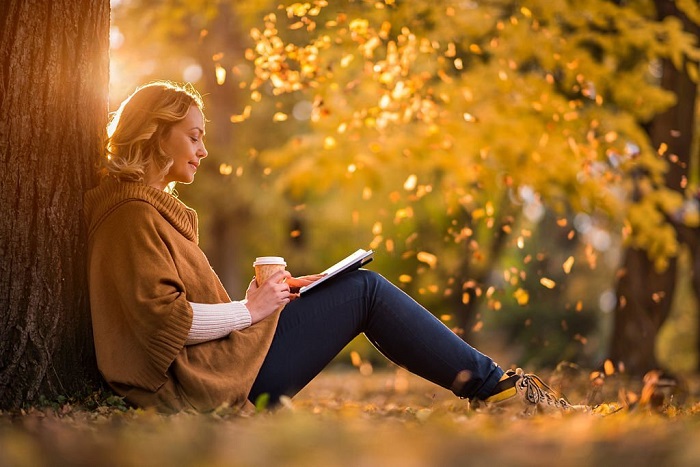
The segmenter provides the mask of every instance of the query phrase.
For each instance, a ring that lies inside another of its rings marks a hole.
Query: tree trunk
[[[618,304],[616,308],[610,355],[613,361],[624,363],[626,370],[632,374],[641,374],[657,366],[654,352],[657,334],[669,312],[676,281],[676,261],[671,261],[667,270],[663,272],[656,272],[644,251],[629,249],[625,255],[624,275],[618,285]],[[697,86],[684,70],[677,70],[669,60],[662,62],[663,72],[661,83],[662,88],[675,92],[677,103],[665,112],[656,116],[648,128],[651,144],[655,147],[660,147],[662,143],[667,145],[670,163],[665,182],[668,188],[682,193],[687,182],[693,136]],[[655,0],[659,20],[672,16],[682,20],[687,31],[699,36],[698,27],[680,12],[673,1]],[[679,241],[683,243],[684,237],[679,233]]]
[[[648,257],[646,251],[637,249],[627,249],[622,275],[617,288],[618,302],[616,306],[610,356],[613,361],[624,363],[625,370],[630,374],[639,375],[657,367],[655,352],[655,341],[659,330],[669,314],[676,283],[676,260],[672,258],[666,271],[657,272]]]
[[[694,294],[698,305],[698,312],[700,312],[700,227],[697,226],[693,227],[679,225],[678,230],[682,242],[688,246],[690,257],[690,287]],[[700,317],[697,321],[696,336],[696,351],[700,357]],[[700,206],[700,189],[696,192],[694,202]],[[700,372],[700,358],[698,358],[696,369]],[[700,166],[695,169],[700,171]]]
[[[15,408],[42,395],[50,399],[61,394],[71,394],[91,388],[98,379],[91,333],[86,278],[86,237],[82,219],[82,196],[95,182],[94,174],[102,146],[107,115],[109,24],[109,0],[78,2],[71,0],[38,1],[4,0],[0,4],[0,180],[0,396],[0,408]]]

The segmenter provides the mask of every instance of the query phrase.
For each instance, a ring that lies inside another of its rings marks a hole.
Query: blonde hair
[[[157,81],[139,87],[126,99],[121,104],[119,108],[113,115],[107,127],[106,156],[103,163],[103,175],[111,175],[122,181],[147,183],[151,181],[145,179],[153,167],[161,179],[168,171],[173,162],[171,158],[165,154],[161,146],[162,139],[167,136],[173,125],[185,118],[191,106],[195,105],[203,111],[203,102],[199,93],[189,84],[183,85],[167,81]]]

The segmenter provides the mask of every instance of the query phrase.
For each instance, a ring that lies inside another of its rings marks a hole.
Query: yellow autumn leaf
[[[606,359],[604,363],[604,367],[605,375],[608,376],[613,375],[615,372],[614,366],[613,362],[609,359]]]
[[[595,414],[606,416],[618,412],[624,408],[620,403],[612,402],[614,403],[603,403],[596,406],[591,410]]]
[[[569,274],[571,270],[575,260],[573,256],[571,256],[564,262],[563,267],[563,269],[566,274]]]
[[[288,119],[288,115],[282,112],[276,112],[273,117],[273,121],[278,122],[282,122],[287,120]]]
[[[471,299],[470,297],[471,297],[469,293],[466,292],[462,294],[462,303],[466,305],[467,303],[468,305]]]
[[[528,304],[529,300],[529,293],[525,290],[521,288],[518,288],[513,294],[513,295],[517,302],[520,306],[524,306]]]
[[[221,66],[221,65],[217,63],[215,67],[215,72],[216,80],[218,85],[223,85],[226,79],[226,69]]]
[[[406,180],[404,183],[403,188],[407,191],[411,191],[416,188],[417,182],[417,177],[415,174],[411,174]]]
[[[336,147],[336,140],[333,136],[328,136],[324,139],[323,148],[327,150],[332,149]]]
[[[554,280],[544,277],[540,279],[540,284],[549,289],[553,289],[556,285],[556,283]]]
[[[433,254],[423,251],[422,251],[417,254],[417,259],[422,262],[428,264],[431,268],[435,268],[437,264],[437,257]]]

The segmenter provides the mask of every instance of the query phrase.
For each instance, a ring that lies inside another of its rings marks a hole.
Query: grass
[[[83,466],[267,466],[274,465],[297,466],[500,466],[585,465],[606,466],[697,465],[700,460],[700,411],[696,381],[692,378],[682,390],[675,388],[658,397],[649,397],[642,384],[611,377],[592,383],[587,373],[552,373],[545,378],[565,388],[572,402],[637,401],[630,407],[606,416],[576,413],[544,415],[523,418],[512,412],[478,412],[470,409],[467,401],[401,370],[377,371],[365,377],[355,370],[324,372],[294,399],[286,401],[280,409],[245,415],[235,414],[225,408],[210,414],[183,413],[166,417],[151,411],[126,409],[113,401],[90,410],[63,401],[50,406],[0,414],[0,466],[78,465]]]

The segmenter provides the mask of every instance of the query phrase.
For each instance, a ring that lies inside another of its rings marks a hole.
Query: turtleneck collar
[[[184,236],[190,240],[198,243],[198,226],[197,215],[195,211],[170,194],[150,186],[133,182],[123,182],[110,178],[102,181],[100,185],[86,192],[84,199],[84,210],[88,228],[88,236],[92,233],[113,210],[124,203],[132,201],[144,201],[150,204],[177,230]]]

